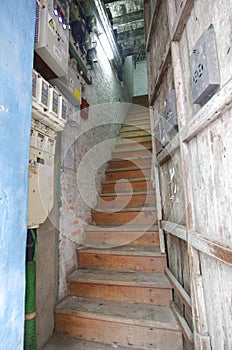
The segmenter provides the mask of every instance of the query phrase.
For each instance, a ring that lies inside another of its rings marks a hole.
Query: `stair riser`
[[[172,297],[171,289],[166,289],[147,287],[128,286],[91,283],[87,283],[81,282],[82,283],[74,282],[70,282],[69,286],[71,295],[78,296],[76,297],[93,298],[102,299],[114,301],[125,302],[143,303],[145,304],[161,306],[169,306],[170,301]]]
[[[142,326],[134,324],[120,323],[119,321],[111,322],[107,320],[95,319],[88,318],[88,314],[86,317],[80,317],[67,314],[56,314],[56,331],[63,334],[74,338],[87,340],[88,341],[93,341],[122,346],[127,346],[132,349],[137,348],[145,350],[181,350],[182,338],[181,332]]]
[[[158,232],[153,233],[149,232],[143,234],[140,232],[136,233],[130,232],[107,232],[109,233],[101,232],[86,232],[85,237],[83,243],[86,246],[94,247],[98,248],[123,246],[126,244],[130,244],[130,246],[146,246],[150,247],[155,246],[159,247],[159,237]]]
[[[137,225],[146,223],[147,224],[156,224],[157,222],[157,216],[156,212],[152,211],[154,212],[128,212],[106,213],[102,213],[100,212],[96,213],[96,212],[92,213],[92,221],[97,225],[122,225],[131,223],[132,224]]]
[[[146,272],[164,272],[164,268],[166,267],[166,263],[165,256],[162,257],[158,256],[151,257],[143,256],[136,256],[114,255],[101,254],[81,253],[79,251],[78,258],[78,264],[79,268],[92,269],[90,268],[99,269],[103,269],[117,271],[122,271],[126,272],[127,271],[131,272],[135,271]]]
[[[120,132],[137,131],[139,131],[139,129],[144,130],[148,132],[150,132],[151,128],[149,123],[140,123],[140,124],[139,126],[136,122],[136,125],[129,125],[123,126]],[[133,123],[129,123],[127,124],[131,124]]]
[[[137,170],[122,171],[116,172],[111,172],[113,173],[108,172],[106,175],[106,179],[107,181],[110,180],[127,179],[136,178],[149,177],[151,173],[151,169],[139,169]]]
[[[129,159],[132,157],[147,157],[151,155],[152,154],[151,149],[141,149],[139,150],[133,150],[119,151],[113,152],[112,157],[112,159],[116,158]]]
[[[156,199],[154,194],[148,195],[143,194],[145,195],[124,195],[116,197],[117,196],[104,197],[100,197],[98,200],[98,207],[99,209],[118,208],[122,208],[126,207],[130,208],[135,207],[143,207],[146,202],[146,206],[155,206],[156,204]]]
[[[152,147],[152,141],[148,140],[149,141],[141,142],[128,142],[127,144],[125,140],[125,143],[119,143],[115,146],[115,150],[118,151],[124,151],[128,149],[137,149],[142,146],[143,147],[148,148],[146,149],[151,149]]]
[[[121,192],[140,191],[151,191],[152,189],[152,187],[150,181],[133,181],[135,182],[125,183],[120,182],[116,184],[115,183],[111,184],[103,184],[102,187],[102,193],[116,193],[116,189],[117,187],[117,192]]]
[[[111,161],[110,160],[108,169],[111,170],[109,169],[127,168],[134,166],[140,167],[147,166],[151,166],[151,157],[149,158],[142,159],[130,160],[132,161],[127,160]]]
[[[145,120],[147,122],[151,121],[150,120],[150,118],[147,112],[143,113],[136,111],[131,111],[131,114],[130,112],[124,122],[124,124],[125,124],[130,121],[138,121]]]
[[[136,137],[128,138],[122,139],[124,138],[118,138],[117,142],[116,147],[119,145],[124,144],[122,145],[128,144],[139,143],[142,145],[143,145],[143,143],[147,142],[151,142],[151,135],[145,135],[147,136]]]
[[[128,131],[120,132],[120,138],[135,137],[148,136],[150,135],[150,131],[141,130],[139,131]]]

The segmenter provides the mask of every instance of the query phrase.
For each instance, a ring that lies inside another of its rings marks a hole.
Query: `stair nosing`
[[[131,152],[140,151],[147,152],[145,151],[150,151],[152,150],[152,146],[148,148],[147,147],[143,147],[135,149],[129,149],[114,151],[113,150],[112,155],[115,155],[117,153],[122,153]]]
[[[151,169],[151,165],[149,165],[140,167],[139,168],[134,166],[135,167],[122,168],[112,169],[108,169],[107,168],[106,173],[110,173],[112,172],[114,173],[128,171],[132,171],[147,170]]]
[[[146,229],[145,233],[150,232],[154,232],[158,233],[159,227],[158,229],[158,225],[138,225],[132,226],[134,225],[129,225],[125,228],[121,228],[113,226],[103,226],[99,225],[95,226],[90,226],[90,225],[84,230],[87,232],[92,232],[96,231],[96,228],[98,228],[97,230],[98,232],[111,231],[113,232],[118,230],[121,232],[138,232],[143,231]],[[155,231],[152,230],[157,230],[157,232]],[[102,230],[104,231],[101,231]]]
[[[99,197],[109,197],[124,196],[128,196],[128,192],[121,192],[119,193],[113,192],[109,193],[100,194]],[[147,195],[152,195],[156,196],[156,195],[155,191],[135,191],[130,195],[134,196]]]
[[[128,247],[128,250],[117,250],[114,248],[110,248],[98,249],[90,248],[85,246],[81,246],[77,248],[78,253],[96,254],[101,255],[111,255],[122,256],[120,255],[127,256],[133,256],[152,257],[160,257],[165,258],[166,256],[166,254],[165,254],[160,251],[159,252],[155,251],[137,251],[129,249],[132,246],[125,246]],[[142,248],[145,248],[141,246],[139,246]]]
[[[104,208],[102,210],[100,209],[92,209],[92,213],[96,214],[100,213],[103,214],[116,213],[118,214],[122,212],[124,213],[125,212],[155,212],[157,211],[157,207],[152,206],[150,207],[126,207],[120,210],[121,211],[113,212],[106,212]],[[118,209],[116,208],[112,208],[112,210]]]
[[[153,157],[149,155],[150,156],[140,156],[139,158],[137,157],[132,157],[129,159],[123,159],[119,158],[111,159],[109,162],[125,161],[136,160],[143,160],[150,159]]]
[[[143,182],[142,181],[150,182],[150,178],[144,177],[142,178],[131,178],[130,181],[128,179],[124,179],[108,180],[102,181],[102,183],[103,185],[108,184],[118,183],[120,180],[120,183],[137,182],[141,182],[139,181]]]

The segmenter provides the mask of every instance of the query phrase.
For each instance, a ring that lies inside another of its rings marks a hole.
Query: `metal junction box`
[[[35,40],[35,50],[38,54],[46,63],[53,71],[58,77],[65,76],[68,72],[68,65],[69,43],[68,16],[68,5],[67,1],[63,0],[48,0],[45,6],[41,8],[37,3],[36,21]]]
[[[163,146],[166,146],[171,139],[175,136],[178,131],[178,119],[177,110],[176,99],[176,95],[174,87],[172,87],[170,91],[166,100],[166,104],[164,112],[160,122],[161,132],[161,141]]]
[[[219,69],[216,44],[215,33],[212,23],[207,30],[205,30],[196,43],[192,54],[190,58],[190,64],[192,87],[192,95],[193,103],[203,105],[210,99],[220,86],[220,82]]]

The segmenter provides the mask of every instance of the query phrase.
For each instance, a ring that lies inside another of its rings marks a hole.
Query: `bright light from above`
[[[107,36],[104,34],[100,34],[98,37],[102,47],[108,59],[111,60],[114,58],[114,55],[109,42]]]

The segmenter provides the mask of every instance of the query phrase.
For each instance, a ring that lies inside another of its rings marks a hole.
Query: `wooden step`
[[[128,126],[133,126],[140,127],[142,124],[142,126],[144,125],[151,126],[150,118],[148,116],[147,119],[141,120],[142,121],[137,120],[133,121],[133,120],[128,121],[127,118],[122,125],[122,128]]]
[[[120,159],[116,159],[109,161],[108,170],[122,168],[136,167],[140,168],[144,166],[151,166],[151,160],[152,162],[151,156],[147,156],[149,157],[146,157],[138,159],[137,157],[133,159],[127,160]]]
[[[140,191],[151,191],[152,189],[151,183],[148,179],[140,178],[134,178],[136,179],[124,180],[117,180],[107,181],[103,182],[102,187],[102,193],[110,193],[123,192]]]
[[[119,137],[122,138],[129,138],[134,137],[149,136],[151,133],[149,131],[143,130],[138,130],[136,131],[124,131],[120,132]]]
[[[133,96],[132,103],[133,101],[133,104],[144,106],[148,108],[149,106],[149,99],[147,94],[145,95]]]
[[[125,228],[121,227],[97,226],[89,226],[85,229],[85,233],[83,241],[83,244],[88,247],[102,248],[106,248],[117,247],[127,244],[135,246],[146,246],[150,247],[155,246],[159,247],[159,233],[157,225],[139,225],[135,226],[131,225],[127,225]]]
[[[148,272],[161,272],[163,273],[166,266],[166,259],[165,254],[161,254],[158,247],[130,246],[123,246],[123,247],[108,249],[92,249],[83,247],[77,250],[78,256],[78,267],[82,269],[103,269],[117,271],[124,271],[131,272],[135,271]]]
[[[115,226],[129,224],[137,225],[145,223],[148,224],[157,224],[157,214],[156,207],[140,207],[138,208],[125,208],[115,212],[103,212],[92,210],[92,222],[96,225],[117,225]],[[111,208],[111,210],[117,210],[112,208]]]
[[[42,349],[45,350],[111,350],[115,349],[118,350],[128,350],[128,347],[123,347],[119,346],[115,347],[111,344],[109,345],[97,342],[91,342],[68,337],[66,337],[62,334],[54,333],[54,334],[47,345]],[[141,349],[137,349],[133,348],[133,350],[139,350]]]
[[[149,119],[150,117],[149,113],[149,109],[147,108],[141,107],[143,106],[133,105],[129,110],[127,116],[126,115],[126,120],[134,117],[140,116],[144,117],[144,116]]]
[[[135,169],[128,170],[128,168],[126,169],[118,169],[118,171],[109,171],[109,169],[106,173],[106,180],[112,180],[125,179],[138,178],[145,177],[149,177],[151,174],[151,168],[149,167],[145,168]]]
[[[56,331],[65,335],[84,340],[101,342],[117,346],[125,346],[147,350],[151,349],[168,350],[181,350],[182,336],[176,321],[169,307],[109,301],[107,300],[72,297],[69,297],[56,307]]]
[[[150,149],[152,148],[152,142],[150,137],[150,140],[143,142],[136,142],[132,140],[128,139],[126,139],[130,142],[125,142],[127,140],[121,140],[124,141],[124,142],[120,142],[115,145],[115,149],[116,151],[121,150],[134,149],[138,149],[140,147],[144,147]]]
[[[141,145],[141,147],[136,149],[132,149],[120,150],[112,152],[112,159],[116,158],[129,159],[132,157],[138,157],[136,158],[143,157],[151,155],[152,148],[143,148]]]
[[[124,121],[125,125],[127,123],[133,122],[134,123],[138,122],[138,123],[142,121],[143,122],[150,122],[150,117],[148,113],[147,112],[131,111],[127,116]]]
[[[98,203],[97,208],[100,209],[108,209],[113,208],[111,209],[120,208],[127,208],[132,207],[136,208],[145,206],[147,207],[151,206],[155,206],[156,202],[156,200],[155,193],[139,192],[133,192],[132,196],[131,194],[123,193],[116,195],[116,193],[103,194],[98,198]]]
[[[164,274],[160,273],[120,272],[112,273],[112,271],[104,270],[99,271],[89,270],[77,270],[68,277],[70,294],[74,296],[89,298],[94,298],[115,301],[141,303],[162,306],[169,306],[172,295],[172,291],[171,286]]]
[[[149,132],[151,131],[151,127],[149,122],[143,122],[145,123],[140,123],[138,126],[138,123],[133,123],[123,124],[120,132],[133,131],[146,130],[144,131]]]

